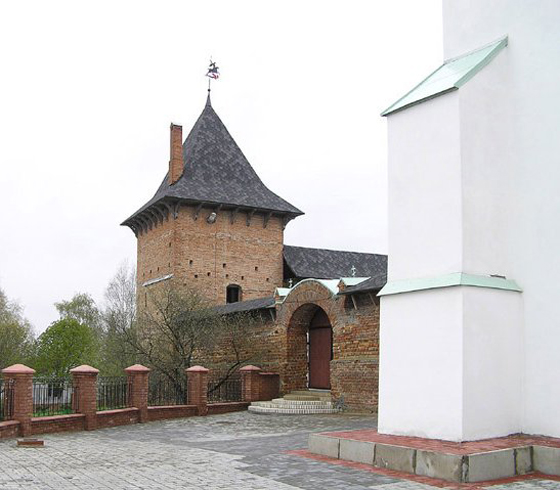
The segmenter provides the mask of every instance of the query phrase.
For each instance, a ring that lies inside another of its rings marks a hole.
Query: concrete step
[[[331,406],[333,401],[329,400],[291,400],[283,398],[272,399],[272,402],[281,404],[300,405],[319,406],[324,405]]]
[[[275,399],[271,401],[265,401],[253,402],[252,405],[259,406],[268,407],[291,408],[302,408],[306,409],[317,408],[332,408],[332,402],[316,401],[299,401],[279,399]]]
[[[329,414],[338,413],[338,410],[333,408],[297,408],[271,407],[261,406],[253,404],[247,408],[251,413],[267,414],[275,414],[296,415],[319,414]]]
[[[284,396],[284,399],[288,400],[307,401],[321,401],[326,398],[314,395],[308,394],[310,395],[306,395],[292,394],[291,393]]]
[[[360,431],[356,431],[356,436],[349,432],[343,437],[336,434],[310,434],[308,448],[311,453],[397,471],[459,483],[471,483],[484,482],[525,475],[534,471],[552,475],[560,475],[560,447],[551,447],[534,444],[521,445],[517,442],[511,443],[511,447],[506,447],[508,438],[503,438],[502,448],[486,449],[477,448],[463,454],[458,454],[437,441],[425,439],[425,444],[418,447],[399,445],[399,436],[394,436],[394,442],[390,443],[373,440],[358,439]],[[458,443],[447,443],[451,446]]]
[[[316,390],[310,389],[312,390],[297,390],[290,392],[290,394],[309,395],[309,394],[318,396],[331,397],[331,391],[327,390]]]

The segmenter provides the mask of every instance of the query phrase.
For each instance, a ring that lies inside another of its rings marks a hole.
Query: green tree
[[[85,325],[97,331],[101,331],[102,327],[102,315],[92,297],[86,293],[77,293],[69,300],[56,303],[54,304],[59,313],[61,319],[72,319],[76,320],[83,325]]]
[[[28,362],[31,354],[34,339],[32,327],[29,323],[23,316],[21,306],[17,303],[9,300],[7,296],[1,288],[0,291],[0,369],[16,363],[24,363]]]
[[[69,369],[82,364],[97,365],[99,350],[97,338],[92,328],[79,322],[72,318],[66,318],[57,321],[50,325],[38,339],[37,343],[35,368],[39,374],[53,376],[64,376],[68,374]]]

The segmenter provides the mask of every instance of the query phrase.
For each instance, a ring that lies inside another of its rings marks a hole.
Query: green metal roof
[[[507,37],[466,54],[448,60],[413,89],[380,114],[386,116],[442,94],[458,89],[468,81],[494,58],[499,51],[507,45]]]
[[[378,294],[378,296],[384,296],[425,290],[445,288],[457,286],[463,286],[484,288],[505,290],[519,292],[523,291],[515,281],[499,276],[482,276],[457,272],[434,277],[392,281],[388,282]]]

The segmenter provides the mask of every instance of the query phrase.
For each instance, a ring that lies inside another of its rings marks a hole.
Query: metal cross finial
[[[288,287],[291,288],[293,287],[293,280],[291,277],[288,282]]]
[[[351,272],[351,276],[354,277],[356,276],[357,269],[356,268],[353,264],[350,271]]]

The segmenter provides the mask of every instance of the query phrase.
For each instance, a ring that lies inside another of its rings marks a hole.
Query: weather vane
[[[212,91],[211,90],[211,81],[213,80],[217,80],[220,76],[219,72],[219,68],[216,64],[216,63],[212,61],[212,58],[210,58],[210,62],[206,76],[209,78],[208,83],[208,92]]]

